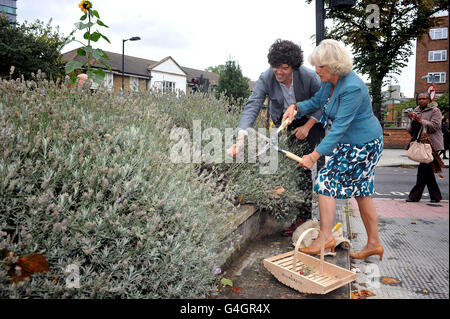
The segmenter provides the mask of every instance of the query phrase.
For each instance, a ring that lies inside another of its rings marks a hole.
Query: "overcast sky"
[[[261,73],[268,68],[267,55],[270,45],[278,38],[290,40],[301,45],[304,52],[306,66],[311,67],[308,61],[308,57],[314,46],[312,37],[315,33],[315,6],[313,1],[311,5],[307,5],[304,0],[229,0],[225,1],[211,0],[198,0],[194,1],[178,0],[165,1],[133,0],[124,1],[112,0],[92,0],[93,8],[99,12],[101,20],[110,28],[99,27],[99,31],[110,39],[111,45],[102,39],[93,46],[104,50],[118,53],[122,53],[122,40],[138,35],[143,40],[133,42],[129,41],[125,43],[125,54],[152,60],[160,60],[171,55],[181,66],[204,70],[208,67],[223,64],[230,56],[238,62],[244,74],[255,82]],[[52,27],[59,26],[59,32],[67,36],[74,28],[74,24],[83,14],[78,7],[79,0],[17,0],[17,7],[18,22],[41,20],[47,23],[52,17]],[[406,97],[413,97],[415,58],[414,54],[400,76],[397,78]],[[80,46],[77,42],[64,47],[63,53]],[[74,34],[78,40],[83,40],[81,31]],[[364,81],[369,79],[363,75]]]

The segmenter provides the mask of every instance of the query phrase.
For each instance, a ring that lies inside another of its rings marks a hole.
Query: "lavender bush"
[[[268,209],[278,219],[293,220],[301,208],[309,205],[310,187],[301,190],[297,185],[305,172],[296,168],[295,163],[280,157],[279,171],[276,176],[260,175],[256,164],[175,164],[168,158],[174,142],[168,138],[173,127],[191,128],[193,119],[201,119],[206,127],[226,128],[235,126],[239,118],[239,110],[224,111],[225,100],[203,95],[179,96],[172,94],[136,93],[119,97],[101,89],[94,93],[89,92],[88,83],[80,90],[68,89],[68,81],[48,82],[40,72],[32,81],[1,79],[0,90],[0,254],[11,251],[18,256],[41,252],[49,263],[50,271],[33,275],[31,280],[10,285],[6,260],[0,261],[0,298],[202,298],[214,293],[217,276],[219,236],[236,212],[236,199],[240,197],[262,209]],[[74,265],[79,268],[79,288],[69,288],[67,269]],[[279,185],[287,190],[278,198],[273,197],[273,191]]]

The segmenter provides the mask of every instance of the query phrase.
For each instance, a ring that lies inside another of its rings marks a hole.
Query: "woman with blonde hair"
[[[311,99],[290,105],[283,116],[283,120],[287,118],[294,119],[294,111],[298,111],[297,116],[303,116],[319,109],[322,109],[322,122],[327,133],[325,137],[314,151],[302,157],[302,162],[298,165],[311,169],[321,156],[330,156],[326,165],[319,170],[315,180],[314,189],[319,198],[320,224],[321,231],[319,237],[308,247],[303,248],[302,252],[312,254],[320,254],[320,238],[324,235],[325,247],[330,248],[334,251],[335,241],[332,235],[332,226],[336,205],[336,198],[346,198],[355,197],[367,233],[368,239],[366,246],[359,252],[349,254],[353,258],[364,259],[372,255],[379,255],[381,261],[384,251],[379,238],[376,208],[371,197],[374,190],[373,184],[375,168],[380,158],[383,148],[383,133],[380,123],[373,113],[368,89],[362,80],[352,71],[353,63],[352,57],[341,43],[334,40],[328,39],[322,41],[313,51],[310,57],[310,63],[314,66],[322,82],[321,88]]]

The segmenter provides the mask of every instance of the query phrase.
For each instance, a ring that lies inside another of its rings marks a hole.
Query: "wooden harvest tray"
[[[308,233],[316,228],[310,228],[302,233],[297,242],[294,250],[289,252],[272,257],[264,259],[264,266],[282,283],[302,293],[325,294],[353,281],[356,280],[357,274],[338,266],[324,261],[324,241],[321,242],[321,254],[319,259],[299,251],[300,244],[307,233]]]

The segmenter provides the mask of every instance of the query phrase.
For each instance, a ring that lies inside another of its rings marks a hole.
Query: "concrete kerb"
[[[406,150],[402,149],[384,149],[381,157],[379,162],[377,166],[382,167],[389,166],[393,167],[398,166],[418,166],[418,163],[409,159],[406,155]],[[446,168],[450,167],[449,166],[449,159],[443,159]]]

